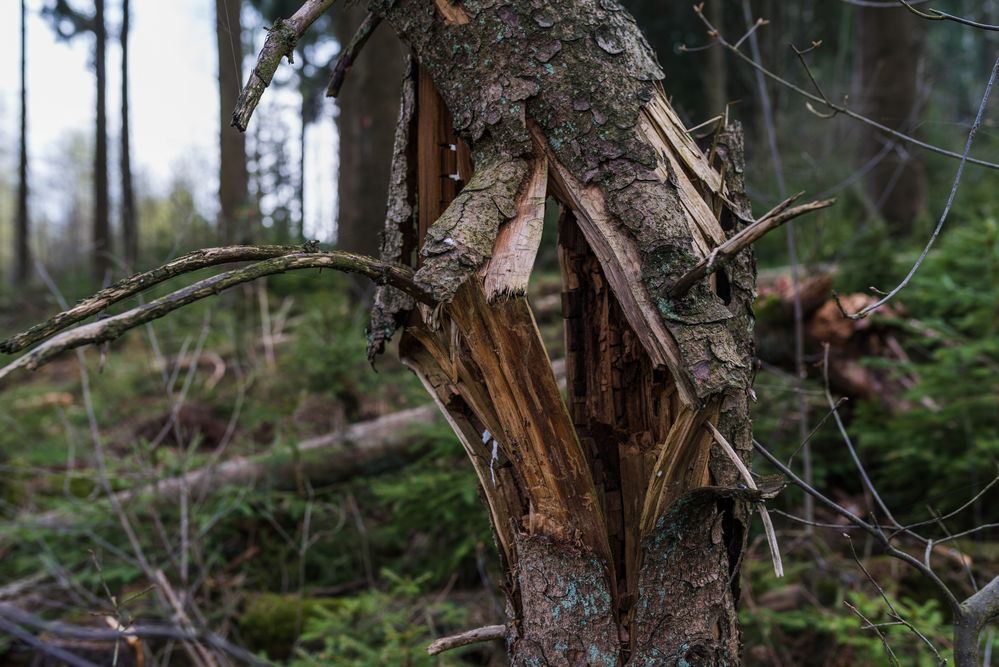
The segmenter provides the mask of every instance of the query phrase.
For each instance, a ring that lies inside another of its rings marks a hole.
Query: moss
[[[335,602],[327,599],[303,598],[293,595],[262,593],[250,597],[238,622],[242,636],[250,650],[265,653],[271,660],[284,660],[290,657],[295,643],[307,621],[317,618],[322,610],[332,610],[335,606]]]

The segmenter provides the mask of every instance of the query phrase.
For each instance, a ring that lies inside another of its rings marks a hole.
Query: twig
[[[917,9],[913,6],[913,2],[905,0],[898,0],[898,2],[915,15],[928,20],[943,21],[950,21],[971,27],[987,31],[999,31],[999,25],[994,25],[978,22],[958,16],[954,15],[932,8],[928,8],[925,12]]]
[[[901,141],[935,153],[962,160],[961,154],[928,143],[882,124],[841,104],[829,103],[821,97],[806,90],[771,71],[729,43],[708,19],[695,7],[696,12],[709,31],[719,43],[740,59],[770,79],[813,102],[826,106],[831,110],[874,128]],[[999,169],[999,163],[992,162],[967,156],[967,162],[992,169]],[[680,47],[681,52],[686,49]]]
[[[880,496],[861,461],[854,445],[839,414],[836,403],[831,392],[829,377],[829,353],[830,347],[829,343],[824,343],[823,370],[823,376],[826,398],[834,417],[838,430],[861,477],[863,485],[871,494],[877,504],[894,527],[901,527]]]
[[[429,645],[426,650],[429,655],[434,656],[446,651],[472,644],[507,638],[507,628],[503,625],[490,625],[471,630],[455,635],[436,640]]]
[[[748,487],[755,491],[759,489],[750,471],[727,440],[710,421],[706,421],[705,425],[721,448],[724,453],[728,456],[739,472]],[[771,553],[775,576],[779,578],[785,576],[776,536],[775,530],[768,512],[764,504],[760,502],[757,506],[764,528],[769,548]]]
[[[957,193],[963,174],[966,163],[972,160],[968,157],[974,139],[982,123],[984,116],[999,69],[999,56],[997,58],[993,68],[975,120],[968,135],[966,143],[945,207],[931,236],[917,260],[900,284],[876,302],[852,314],[846,314],[837,294],[835,296],[836,302],[844,316],[854,320],[859,319],[876,310],[892,299],[907,286],[922,264],[940,233],[948,217]]]
[[[435,303],[428,293],[414,282],[412,270],[406,267],[384,262],[365,256],[336,251],[329,252],[302,253],[277,257],[208,278],[120,314],[66,331],[48,340],[0,370],[0,381],[20,368],[35,369],[62,351],[115,339],[130,329],[163,316],[190,303],[212,296],[230,287],[265,276],[293,270],[312,268],[328,268],[367,276],[379,284],[388,284],[400,289],[427,305]]]
[[[326,93],[326,97],[337,98],[348,71],[371,35],[380,23],[383,18],[373,12],[369,12],[346,47],[342,50],[334,67]]]
[[[936,658],[939,666],[943,667],[947,661],[940,654],[932,642],[900,614],[881,585],[875,579],[861,561],[856,552],[852,539],[849,535],[844,533],[844,536],[849,544],[851,553],[858,566],[866,577],[875,588],[886,605],[889,612],[889,617],[893,619],[896,623],[903,625],[919,638],[932,651]],[[877,629],[872,623],[872,628]]]
[[[865,623],[867,628],[873,629],[880,639],[885,649],[889,659],[890,664],[894,667],[900,667],[898,660],[890,646],[885,635],[881,630],[882,625],[874,623],[869,619],[855,606],[845,599],[842,603],[846,606]]]
[[[836,199],[829,199],[813,202],[784,210],[778,205],[776,214],[768,214],[759,220],[743,229],[720,245],[677,280],[669,290],[668,294],[672,298],[682,297],[697,283],[726,264],[740,252],[754,243],[767,233],[800,216],[810,212],[831,206]],[[790,199],[785,202],[794,201]]]
[[[288,57],[289,63],[293,62],[293,50],[297,42],[312,24],[334,4],[334,0],[307,0],[290,19],[278,19],[268,31],[268,36],[259,54],[257,62],[246,84],[238,97],[236,106],[232,114],[232,125],[242,132],[246,131],[249,121],[265,90],[270,84],[282,58]]]
[[[949,588],[932,569],[910,554],[895,547],[881,529],[865,521],[828,497],[803,480],[754,438],[753,444],[756,450],[793,483],[822,504],[854,525],[868,533],[883,546],[888,554],[908,564],[918,571],[936,586],[950,604],[955,613],[960,613],[961,603]]]

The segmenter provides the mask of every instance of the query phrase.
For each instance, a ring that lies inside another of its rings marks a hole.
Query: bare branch
[[[968,156],[975,137],[982,123],[984,116],[999,69],[999,58],[997,58],[992,70],[975,120],[968,135],[966,143],[945,207],[931,236],[917,260],[901,283],[883,297],[874,303],[852,314],[846,313],[837,295],[836,302],[844,316],[853,319],[860,319],[879,308],[892,299],[907,286],[922,264],[940,233],[949,215],[959,187],[966,163],[971,161]]]
[[[999,25],[994,25],[978,22],[951,14],[932,8],[922,11],[915,8],[911,0],[898,0],[898,2],[914,14],[920,17],[928,20],[943,21],[950,21],[971,27],[987,31],[999,31]]]
[[[439,639],[431,643],[427,648],[427,653],[432,656],[450,650],[472,644],[507,638],[507,628],[503,625],[490,625],[470,630],[460,634]]]
[[[895,547],[881,529],[865,521],[828,497],[803,480],[754,438],[754,448],[792,482],[832,511],[844,518],[853,525],[867,532],[883,546],[888,554],[907,563],[922,574],[935,585],[948,601],[956,614],[960,611],[960,603],[950,589],[932,569],[910,554]]]
[[[232,116],[232,125],[242,132],[246,131],[249,121],[265,90],[270,84],[282,58],[287,57],[289,62],[293,62],[293,50],[297,42],[312,24],[334,4],[334,0],[307,0],[290,19],[278,19],[268,31],[268,36],[248,81],[241,92]]]
[[[17,352],[105,309],[111,305],[179,275],[222,264],[246,261],[256,261],[303,252],[303,246],[260,245],[256,246],[232,246],[201,249],[181,256],[155,269],[125,278],[81,301],[73,307],[43,323],[36,325],[25,331],[0,342],[0,352],[9,353]],[[307,244],[305,251],[311,250]]]
[[[695,6],[695,10],[702,21],[708,28],[710,34],[723,46],[744,62],[770,79],[815,103],[826,107],[830,110],[875,128],[882,132],[899,140],[935,153],[958,159],[963,159],[967,162],[992,169],[999,169],[999,163],[966,156],[928,143],[889,127],[842,105],[826,101],[820,96],[806,90],[771,71],[726,40],[714,25]],[[686,51],[685,47],[680,46],[680,51]]]
[[[668,294],[673,298],[677,298],[685,294],[698,282],[723,266],[739,253],[754,243],[767,233],[800,216],[810,212],[831,206],[835,199],[817,201],[784,210],[784,207],[795,199],[791,198],[775,208],[776,213],[771,212],[754,223],[748,226],[716,248],[674,283]]]
[[[897,623],[905,627],[918,637],[935,655],[939,667],[943,667],[947,661],[941,657],[939,652],[931,641],[900,614],[883,588],[864,565],[860,559],[855,549],[852,538],[847,534],[843,534],[848,542],[853,559],[869,581],[873,585],[888,608],[889,616]],[[878,626],[871,625],[876,631]],[[887,642],[885,645],[888,649]]]
[[[131,328],[159,318],[181,307],[219,293],[227,288],[265,276],[293,270],[312,268],[328,268],[367,276],[378,284],[389,284],[402,290],[425,304],[433,305],[434,301],[425,290],[414,282],[412,270],[407,267],[384,262],[368,257],[351,253],[334,251],[330,252],[300,253],[276,257],[208,278],[120,314],[68,330],[49,340],[0,370],[0,381],[19,368],[34,369],[63,351],[115,339]]]
[[[349,69],[368,40],[383,18],[373,12],[369,12],[346,47],[342,50],[334,67],[331,78],[326,91],[326,97],[337,98]]]
[[[834,417],[839,432],[860,475],[864,486],[871,494],[877,504],[894,527],[901,527],[881,497],[869,476],[861,460],[841,418],[837,409],[837,404],[832,395],[829,380],[829,351],[830,347],[828,343],[824,343],[823,374],[826,398]]]

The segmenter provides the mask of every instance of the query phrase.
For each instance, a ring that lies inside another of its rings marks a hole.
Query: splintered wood
[[[658,521],[686,492],[712,483],[711,438],[704,425],[719,420],[722,396],[700,401],[683,367],[680,349],[640,280],[642,261],[639,249],[607,210],[603,194],[594,186],[581,184],[557,159],[536,126],[532,128],[536,148],[510,213],[496,231],[492,253],[456,291],[451,302],[433,309],[420,305],[413,313],[400,341],[400,356],[419,376],[457,434],[475,469],[508,573],[519,567],[518,545],[528,536],[544,536],[588,548],[603,562],[617,614],[627,627],[642,571],[643,545]],[[706,257],[727,239],[714,211],[725,194],[724,181],[687,134],[659,90],[642,113],[636,130],[659,154],[657,177],[675,183],[695,257]],[[471,177],[472,156],[454,134],[447,108],[425,72],[419,76],[417,134],[418,231],[420,244]],[[527,287],[541,240],[546,198],[550,193],[560,204],[558,252],[561,267],[567,386],[563,396],[528,302]]]

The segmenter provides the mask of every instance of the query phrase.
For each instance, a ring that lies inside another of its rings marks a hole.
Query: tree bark
[[[387,187],[391,165],[393,136],[392,131],[399,104],[399,83],[402,77],[404,52],[398,40],[387,29],[375,32],[358,59],[352,65],[344,87],[337,99],[339,114],[336,120],[339,136],[337,247],[343,250],[373,255],[378,255],[380,228],[371,222],[384,219]],[[334,30],[341,48],[345,47],[367,14],[363,6],[347,6],[334,17]]]
[[[27,137],[27,92],[26,69],[26,0],[20,0],[20,122],[18,183],[15,242],[15,270],[14,274],[15,284],[22,285],[28,281],[31,261],[29,241],[30,227],[28,209],[28,160]]]
[[[129,53],[128,40],[130,29],[130,0],[122,0],[122,19],[120,36],[121,60],[121,141],[120,152],[122,191],[121,211],[124,258],[130,272],[136,269],[138,257],[138,234],[131,163],[129,92]]]
[[[659,83],[664,75],[632,18],[615,0],[573,0],[554,7],[525,0],[494,3],[483,0],[373,0],[370,4],[411,48],[418,65],[404,87],[383,243],[383,259],[417,265],[416,281],[443,305],[429,309],[387,288],[380,290],[371,322],[371,352],[376,353],[396,328],[401,326],[400,355],[422,380],[456,431],[477,472],[507,576],[508,646],[513,665],[739,665],[738,566],[746,539],[747,501],[754,500],[704,427],[710,421],[747,461],[752,438],[747,402],[753,359],[751,329],[756,265],[747,251],[681,296],[672,296],[673,283],[751,220],[743,185],[741,130],[731,125],[719,135],[710,163],[685,131]],[[548,195],[562,206],[559,234],[567,356],[568,400],[564,401],[525,294]],[[439,177],[457,172],[459,181]]]
[[[218,61],[219,120],[220,161],[219,165],[220,237],[224,244],[251,242],[253,235],[251,227],[250,204],[245,139],[244,135],[231,126],[231,114],[242,86],[241,70],[243,55],[241,20],[242,0],[216,0],[216,26]]]
[[[109,213],[107,124],[106,99],[106,29],[104,0],[96,0],[94,20],[95,49],[96,101],[96,127],[94,181],[93,261],[94,275],[97,281],[103,282],[108,278],[111,267],[111,243]]]
[[[859,101],[862,113],[891,128],[911,133],[921,117],[922,105],[919,76],[924,48],[924,21],[904,8],[859,8],[860,34],[860,48],[858,68]],[[906,151],[900,145],[897,150],[891,150],[865,177],[865,190],[873,206],[884,218],[895,236],[904,236],[910,233],[917,218],[926,207],[927,185],[925,166],[917,154]],[[885,138],[882,133],[869,128],[863,132],[860,144],[860,159],[866,163],[883,151]]]

